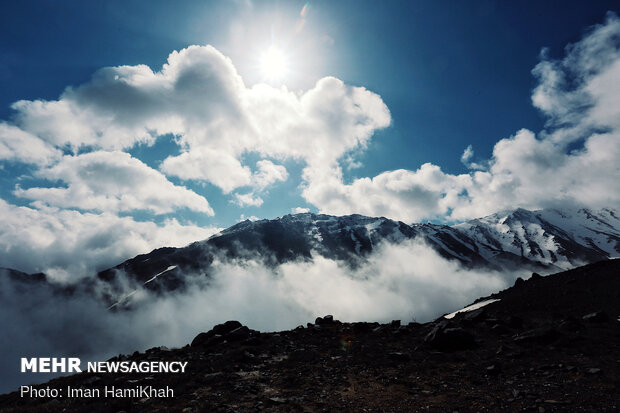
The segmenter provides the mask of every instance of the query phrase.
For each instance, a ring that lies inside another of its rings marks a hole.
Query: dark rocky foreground
[[[217,326],[212,331],[198,335],[190,346],[174,350],[156,348],[120,359],[188,361],[188,374],[82,374],[56,379],[37,387],[76,388],[131,387],[146,385],[174,388],[174,398],[73,398],[21,398],[18,392],[0,396],[0,412],[155,412],[159,411],[210,412],[278,411],[287,412],[350,411],[355,412],[372,411],[403,412],[428,411],[467,412],[471,411],[594,412],[617,411],[620,404],[620,260],[610,260],[545,277],[534,276],[527,281],[518,280],[513,287],[491,296],[500,300],[477,310],[459,314],[451,320],[441,319],[428,323],[341,323],[328,316],[295,330],[276,333],[258,333],[233,322]]]

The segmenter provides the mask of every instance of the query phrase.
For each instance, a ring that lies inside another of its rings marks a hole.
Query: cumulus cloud
[[[61,157],[62,152],[39,138],[16,127],[4,122],[0,122],[0,160],[19,161],[19,162],[28,163],[39,165],[46,165]]]
[[[257,195],[273,184],[279,181],[285,181],[288,177],[288,172],[284,166],[275,164],[268,160],[261,160],[256,163],[257,169],[252,176],[250,185],[254,189],[250,192],[242,194],[238,193],[234,194],[236,203],[240,206],[251,206],[260,207],[264,202],[261,196]]]
[[[478,217],[504,209],[519,207],[539,208],[568,203],[597,207],[620,204],[620,60],[620,47],[617,40],[620,35],[620,18],[610,13],[604,24],[593,27],[582,40],[567,47],[565,58],[553,60],[543,51],[541,62],[532,70],[539,83],[532,93],[532,103],[548,117],[547,128],[537,134],[524,128],[508,138],[497,141],[490,160],[472,164],[473,148],[467,147],[461,159],[474,172],[458,175],[446,174],[437,166],[425,163],[417,171],[401,170],[384,172],[372,178],[359,178],[348,184],[344,183],[340,166],[336,165],[328,170],[306,170],[303,197],[323,212],[337,214],[361,213],[376,216],[386,216],[407,221],[438,217],[458,220]]]
[[[212,183],[220,188],[225,193],[229,193],[233,190],[239,187],[250,185],[252,181],[252,177],[250,169],[242,164],[236,157],[220,152],[216,149],[212,148],[199,148],[191,151],[185,152],[177,156],[166,158],[162,164],[161,169],[164,173],[178,177],[184,180],[205,180]]]
[[[253,206],[257,207],[261,206],[264,202],[262,198],[257,196],[255,197],[253,193],[248,193],[244,194],[235,194],[236,202],[239,206]]]
[[[288,172],[284,166],[275,164],[268,160],[260,160],[256,165],[258,170],[253,176],[253,186],[260,190],[264,189],[276,182],[288,180]]]
[[[426,162],[416,172],[402,169],[384,172],[372,178],[358,178],[350,184],[343,184],[341,168],[330,170],[305,170],[305,176],[307,183],[302,194],[307,201],[320,207],[321,212],[338,215],[357,213],[372,216],[383,216],[407,222],[448,214],[449,210],[462,190],[463,181],[467,176],[454,176],[443,173],[438,166]]]
[[[379,96],[361,87],[352,87],[335,78],[325,78],[318,81],[313,89],[300,94],[262,84],[247,88],[231,61],[211,46],[192,46],[171,54],[159,73],[144,65],[111,67],[97,71],[91,81],[76,88],[67,88],[57,101],[20,101],[14,104],[16,124],[25,131],[36,135],[56,146],[73,148],[92,147],[110,150],[129,148],[139,142],[152,143],[157,136],[170,133],[177,136],[182,152],[164,159],[160,169],[167,174],[181,178],[207,181],[219,187],[226,193],[243,186],[254,185],[263,188],[271,183],[287,179],[286,170],[265,159],[258,163],[259,173],[253,177],[247,165],[243,165],[240,158],[243,153],[256,152],[266,157],[304,159],[307,163],[326,165],[332,164],[346,152],[366,144],[376,129],[386,127],[390,122],[389,111]]]
[[[0,222],[0,261],[3,267],[14,268],[28,273],[43,272],[57,278],[67,280],[89,275],[94,271],[101,270],[121,262],[138,254],[145,253],[162,246],[183,246],[193,241],[204,239],[219,231],[215,228],[184,225],[173,219],[165,221],[161,226],[151,222],[139,222],[130,217],[122,217],[109,213],[96,214],[49,207],[34,208],[13,206],[0,198],[0,214],[3,218]]]
[[[168,213],[183,207],[213,216],[213,211],[205,198],[183,187],[174,185],[163,175],[127,153],[118,151],[110,152],[98,151],[75,156],[65,156],[56,165],[38,170],[37,175],[45,179],[62,181],[67,187],[37,187],[26,189],[17,188],[14,192],[17,196],[35,200],[40,204],[69,208],[73,207],[88,210],[115,212],[137,210],[149,210],[156,214]]]

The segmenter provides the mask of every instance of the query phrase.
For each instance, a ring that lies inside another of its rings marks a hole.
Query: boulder
[[[561,334],[556,330],[552,328],[540,328],[527,331],[513,337],[513,341],[520,344],[527,344],[531,343],[544,344],[549,344],[554,342],[560,338]]]
[[[581,318],[585,321],[597,323],[601,322],[605,322],[609,321],[609,317],[607,313],[600,311],[592,313],[591,313],[584,316]]]
[[[315,323],[317,325],[325,325],[334,324],[334,320],[332,315],[327,315],[325,316],[316,318]]]
[[[228,333],[225,337],[227,340],[232,341],[240,341],[248,338],[251,336],[251,332],[249,328],[246,326],[242,326],[240,327],[235,329]]]
[[[221,342],[224,340],[222,336],[217,334],[214,334],[212,330],[211,331],[198,334],[193,340],[190,345],[192,347],[207,347]]]
[[[466,350],[475,348],[477,345],[473,335],[461,328],[445,328],[440,325],[436,325],[433,329],[425,338],[425,342],[438,350],[446,352]]]
[[[226,321],[225,323],[216,325],[212,330],[214,334],[225,335],[230,332],[242,326],[241,322],[234,320],[230,320],[232,321]]]

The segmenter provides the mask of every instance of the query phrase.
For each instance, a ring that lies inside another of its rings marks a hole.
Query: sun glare
[[[272,46],[264,52],[261,58],[261,68],[264,76],[269,80],[273,81],[282,79],[286,73],[287,69],[287,58],[281,50]]]

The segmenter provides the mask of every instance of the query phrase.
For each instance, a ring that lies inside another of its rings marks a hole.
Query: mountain
[[[620,259],[604,261],[545,277],[533,276],[526,281],[518,279],[513,287],[481,299],[490,303],[479,309],[458,313],[450,319],[443,317],[425,324],[396,320],[384,324],[365,322],[345,323],[326,315],[293,330],[265,333],[255,331],[232,320],[197,335],[190,344],[176,349],[157,347],[141,352],[113,357],[110,362],[136,363],[165,361],[188,362],[186,373],[81,373],[33,386],[34,390],[61,389],[63,397],[42,397],[22,396],[19,391],[0,396],[0,411],[25,413],[46,411],[81,412],[188,412],[323,411],[356,412],[479,411],[596,412],[617,411],[620,382],[618,318],[620,314]],[[104,391],[112,389],[170,389],[175,397],[105,397]],[[74,397],[66,397],[70,387]]]
[[[450,226],[426,223],[410,225],[382,217],[376,218],[358,215],[338,216],[307,213],[284,216],[273,220],[243,221],[205,240],[193,243],[183,248],[161,248],[134,258],[98,274],[99,278],[114,285],[125,275],[153,290],[168,290],[183,287],[183,274],[198,273],[209,275],[209,268],[215,259],[233,259],[238,260],[257,259],[270,266],[297,260],[310,260],[317,255],[343,262],[350,266],[363,265],[365,258],[384,243],[398,243],[415,239],[426,243],[445,258],[458,261],[466,267],[504,270],[525,269],[547,273],[609,258],[620,256],[620,214],[614,209],[607,208],[596,211],[585,209],[555,209],[532,211],[517,209]]]

